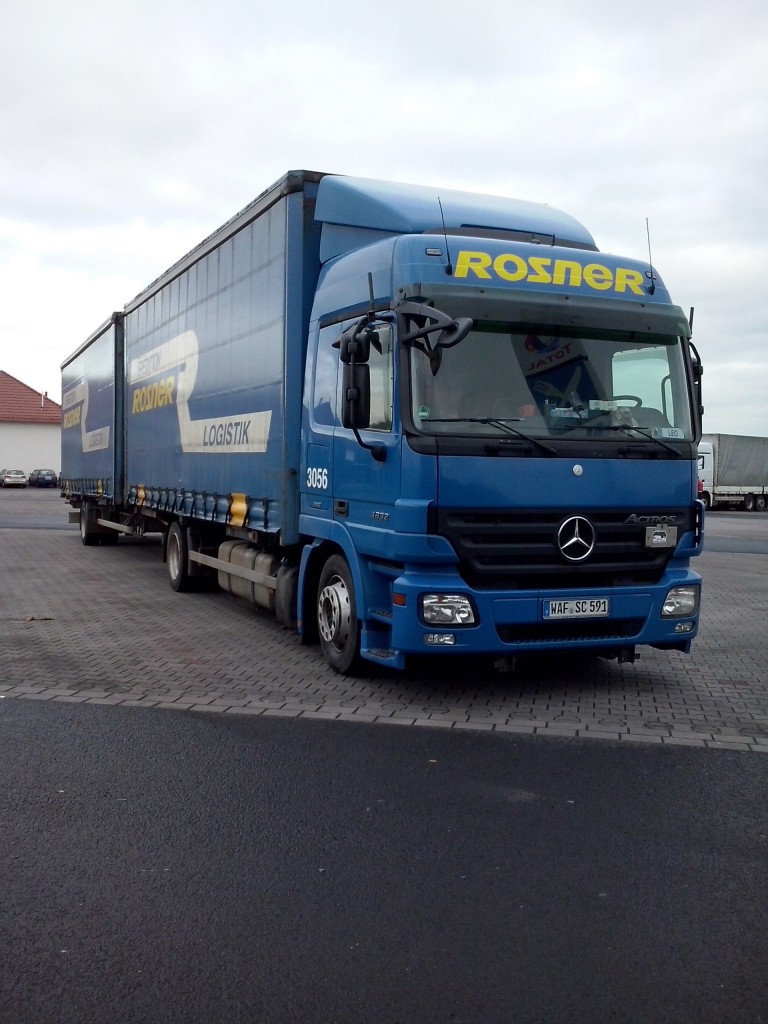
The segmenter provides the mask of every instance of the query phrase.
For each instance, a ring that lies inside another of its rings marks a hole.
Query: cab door
[[[392,324],[380,323],[375,325],[377,338],[371,345],[367,366],[370,385],[370,410],[369,425],[359,430],[360,441],[352,430],[337,424],[334,437],[333,460],[333,516],[336,521],[346,524],[358,552],[387,557],[388,537],[395,526],[395,504],[400,495],[400,437],[395,415],[395,332]],[[344,372],[338,370],[337,407],[341,409]]]

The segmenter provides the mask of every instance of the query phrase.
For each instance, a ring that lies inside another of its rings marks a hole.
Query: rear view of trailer
[[[116,314],[98,328],[62,366],[62,490],[76,508],[86,501],[110,503],[120,499],[122,488],[122,344],[122,315]]]

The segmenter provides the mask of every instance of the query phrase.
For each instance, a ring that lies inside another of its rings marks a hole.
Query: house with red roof
[[[34,469],[52,469],[59,475],[61,456],[61,405],[35,390],[4,371],[0,371],[0,469],[21,469],[28,475]]]

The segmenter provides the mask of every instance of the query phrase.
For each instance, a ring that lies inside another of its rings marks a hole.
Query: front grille
[[[690,509],[576,510],[439,510],[435,518],[434,531],[449,539],[460,559],[459,571],[466,582],[476,589],[530,590],[641,585],[655,583],[660,579],[675,548],[652,548],[646,546],[646,526],[651,524],[642,516],[675,516],[679,539],[690,526]],[[557,533],[564,521],[575,514],[590,520],[595,532],[594,550],[584,561],[574,564],[564,558],[557,545]],[[625,522],[634,514],[635,523]]]

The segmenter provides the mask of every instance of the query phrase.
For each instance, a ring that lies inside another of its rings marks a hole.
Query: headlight
[[[699,608],[700,590],[698,586],[673,587],[668,593],[662,608],[662,617],[676,618],[692,616],[698,613]]]
[[[476,621],[473,607],[468,597],[457,594],[424,594],[421,598],[421,613],[423,622],[430,625],[441,626],[449,625],[454,626],[473,625]]]

